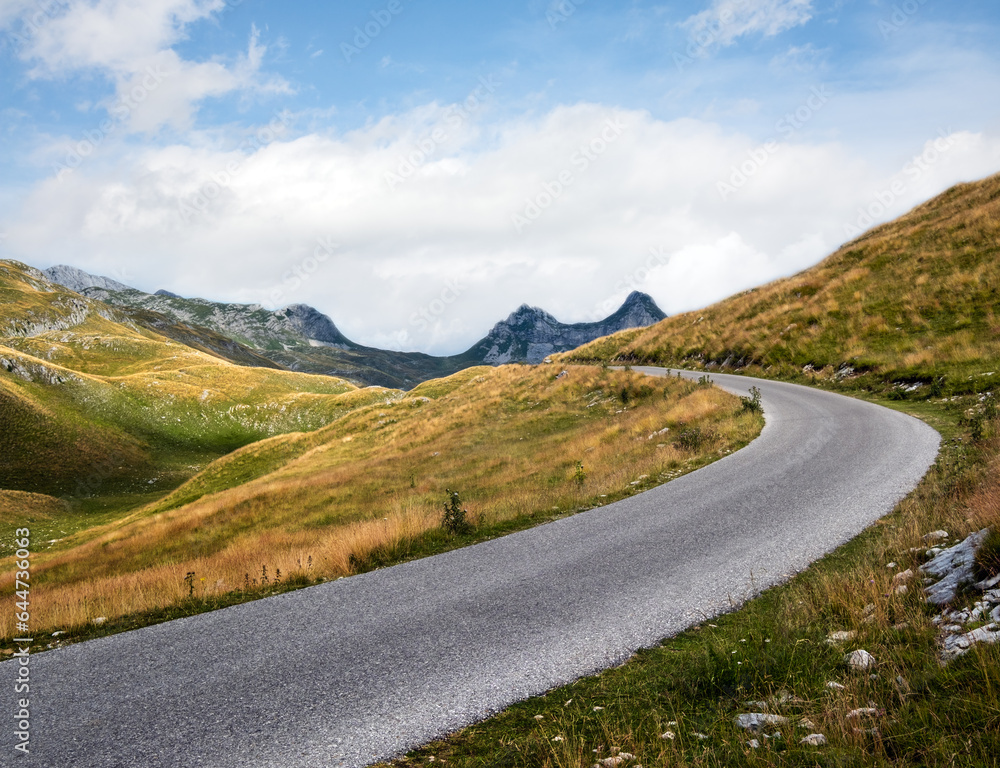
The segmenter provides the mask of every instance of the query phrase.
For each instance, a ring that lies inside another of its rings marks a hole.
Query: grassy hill
[[[973,391],[989,384],[987,373],[1000,370],[1000,175],[979,182],[959,185],[895,221],[876,228],[847,244],[814,268],[735,296],[704,309],[672,317],[648,328],[615,334],[585,346],[565,356],[572,361],[615,360],[692,367],[724,368],[793,379],[804,376],[844,382],[853,387],[880,387],[883,381],[898,386],[898,392],[949,394]]]
[[[94,496],[141,495],[176,486],[205,464],[248,443],[285,432],[311,430],[326,425],[357,405],[360,390],[342,380],[268,369],[240,367],[137,326],[122,312],[55,286],[34,269],[10,261],[0,263],[0,431],[5,461],[0,466],[0,488],[69,497],[83,504]],[[372,389],[359,396],[366,402],[384,397],[382,390]]]

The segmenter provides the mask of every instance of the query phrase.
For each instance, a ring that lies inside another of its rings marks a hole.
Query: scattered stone
[[[779,715],[766,713],[748,713],[740,715],[735,718],[735,723],[739,728],[756,732],[766,725],[783,725],[789,722],[787,718]]]
[[[661,734],[660,738],[664,740],[673,740],[676,738],[676,734],[672,731],[668,730]]]
[[[926,543],[936,543],[949,538],[948,532],[943,530],[937,530],[926,534],[921,539]]]
[[[800,740],[800,744],[808,746],[812,746],[819,747],[827,745],[827,739],[823,734],[817,733],[812,733]]]
[[[930,602],[940,606],[955,600],[958,589],[963,585],[974,581],[973,564],[976,552],[990,530],[985,529],[977,533],[972,534],[962,542],[941,552],[929,562],[920,567],[922,571],[940,580],[924,589]]]
[[[910,692],[910,686],[907,680],[901,676],[897,676],[895,681],[897,688],[901,693],[906,694]]]
[[[98,617],[93,620],[93,624],[97,626],[101,626],[103,624],[107,621],[106,617],[100,616],[102,617]]]
[[[757,739],[753,739],[748,742],[748,746],[753,749],[757,749],[760,748],[760,743]]]
[[[595,712],[603,711],[605,708],[601,706],[594,706],[593,709],[594,713]]]
[[[710,737],[708,735],[698,732],[693,732],[692,736],[694,736],[700,740],[706,740]]]
[[[551,739],[555,742],[563,742],[564,738],[561,736],[556,736]]]
[[[894,576],[893,580],[893,584],[898,584],[907,582],[913,578],[915,574],[912,569],[906,569],[908,570],[899,573]]]
[[[805,729],[812,730],[816,730],[816,725],[812,721],[807,718],[802,718],[799,722],[799,726]]]
[[[964,634],[952,634],[946,637],[943,643],[942,660],[946,662],[964,654],[973,646],[978,643],[984,643],[991,644],[1000,642],[1000,623],[994,622]]]
[[[893,629],[897,631],[901,631],[905,630],[909,628],[908,622],[903,622],[893,625]]]
[[[634,755],[626,752],[622,752],[614,756],[598,761],[597,765],[601,766],[604,768],[612,768],[630,760],[634,759]]]
[[[853,710],[846,715],[847,719],[855,719],[863,717],[874,717],[879,716],[880,712],[877,708],[871,707],[866,707]]]
[[[565,701],[564,707],[568,707],[573,701],[573,699],[572,699]]]
[[[566,370],[564,370],[556,376],[556,379],[562,379],[568,376],[569,372]]]
[[[762,712],[766,712],[769,710],[769,706],[767,702],[763,701],[748,701],[744,703],[748,709],[757,710]]]
[[[534,718],[536,721],[540,721],[544,719],[544,716],[539,714],[540,715],[535,715]]]
[[[899,595],[905,595],[908,591],[908,586],[905,584],[899,584],[895,589],[895,593]]]
[[[834,681],[830,681],[826,683],[826,688],[833,690],[844,690],[846,686]]]
[[[52,633],[52,638],[57,637],[61,635],[66,634],[66,631],[56,631]]]
[[[876,606],[873,602],[865,606],[862,612],[862,615],[867,617],[873,614],[876,610]]]
[[[885,566],[889,569],[894,569],[898,566],[896,562],[890,562]]]
[[[855,670],[862,671],[866,671],[875,665],[875,658],[865,650],[856,650],[844,656],[844,662],[850,667]]]
[[[839,645],[853,640],[856,636],[856,631],[838,631],[830,634],[826,639],[826,643],[829,645]]]

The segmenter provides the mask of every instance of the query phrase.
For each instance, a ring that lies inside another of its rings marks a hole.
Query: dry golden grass
[[[279,569],[284,578],[307,571],[309,577],[333,578],[353,572],[352,564],[376,551],[411,542],[440,525],[446,487],[459,490],[475,524],[491,524],[538,513],[569,512],[666,480],[706,459],[740,447],[759,433],[760,417],[741,413],[739,400],[719,390],[676,379],[654,379],[635,373],[577,367],[559,380],[556,368],[507,367],[471,370],[421,387],[409,395],[360,408],[317,432],[282,436],[248,447],[220,460],[170,496],[120,521],[78,534],[33,560],[32,620],[41,629],[80,624],[99,616],[114,617],[170,605],[189,593],[183,577],[194,571],[197,596],[225,593]],[[677,433],[696,426],[706,437],[700,451],[691,451],[674,445]],[[7,562],[0,588],[10,595]],[[583,462],[586,479],[576,481],[577,462]],[[11,631],[9,610],[2,631]]]
[[[958,389],[960,380],[1000,364],[1000,337],[996,315],[1000,314],[1000,174],[976,183],[959,185],[895,221],[876,228],[846,245],[814,268],[735,296],[705,309],[674,316],[648,328],[621,332],[564,355],[576,361],[621,360],[679,366],[708,364],[766,369],[773,375],[797,374],[807,365],[831,375],[840,365],[898,380],[926,381],[946,375]]]

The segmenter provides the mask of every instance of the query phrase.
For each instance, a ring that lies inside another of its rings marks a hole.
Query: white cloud
[[[9,234],[3,254],[43,267],[63,261],[97,273],[143,275],[140,287],[229,300],[312,304],[329,314],[349,336],[362,343],[444,353],[461,351],[522,302],[540,305],[568,323],[603,317],[633,289],[646,290],[670,313],[693,309],[760,282],[807,267],[848,239],[845,227],[899,176],[909,181],[876,219],[885,221],[957,181],[974,179],[1000,169],[1000,137],[956,133],[946,151],[928,152],[939,136],[911,147],[927,166],[916,175],[898,167],[872,167],[838,144],[781,144],[735,193],[723,200],[716,185],[752,157],[753,140],[698,120],[659,121],[643,111],[616,110],[593,104],[579,104],[485,128],[442,105],[429,105],[346,134],[291,137],[260,132],[257,149],[234,153],[182,145],[147,150],[110,169],[88,165],[63,180],[43,182],[3,227]],[[386,174],[403,174],[407,161],[415,165],[407,180],[391,185]],[[538,214],[518,233],[513,216],[534,214]],[[204,207],[204,213],[182,215],[180,203]]]
[[[757,33],[770,38],[784,31],[804,24],[812,18],[812,0],[714,0],[710,8],[688,18],[682,25],[698,48],[704,50],[731,45],[739,38],[745,35]]]
[[[79,71],[99,71],[114,81],[116,94],[105,103],[113,117],[121,117],[129,129],[150,132],[167,123],[182,130],[190,126],[198,101],[236,91],[288,92],[288,85],[278,78],[262,78],[259,73],[266,48],[259,41],[259,30],[252,28],[246,53],[229,63],[217,57],[200,62],[183,59],[172,47],[185,38],[188,26],[215,16],[226,7],[225,0],[70,0],[66,4],[50,3],[51,13],[35,13],[35,5],[14,7],[5,14],[0,6],[0,25],[16,30],[21,39],[19,54],[30,66],[29,77],[54,79]]]

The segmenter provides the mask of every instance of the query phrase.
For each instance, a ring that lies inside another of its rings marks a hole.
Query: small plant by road
[[[757,414],[762,413],[763,410],[761,402],[761,391],[755,385],[749,389],[749,396],[741,396],[740,399],[742,407],[742,411]]]
[[[472,526],[467,518],[468,510],[463,508],[459,492],[447,489],[448,499],[444,506],[444,513],[442,525],[450,534],[457,535],[465,534],[471,532]]]

